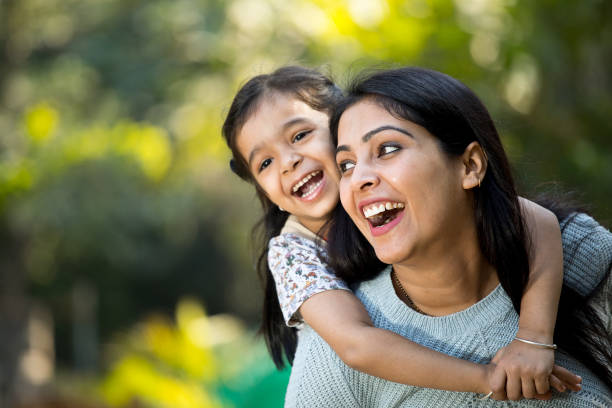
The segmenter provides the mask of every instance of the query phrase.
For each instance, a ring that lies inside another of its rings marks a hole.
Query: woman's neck
[[[393,265],[395,273],[405,292],[416,306],[425,313],[434,316],[440,316],[454,313],[468,308],[488,295],[499,283],[495,268],[483,257],[476,240],[470,240],[471,244],[443,246],[442,252],[438,254],[431,254],[421,259],[412,259],[405,262]],[[399,294],[400,300],[404,297]]]

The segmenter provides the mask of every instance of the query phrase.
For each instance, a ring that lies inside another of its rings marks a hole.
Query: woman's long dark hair
[[[295,329],[286,326],[280,307],[273,277],[270,272],[267,260],[267,247],[269,240],[279,234],[287,219],[289,214],[280,210],[267,196],[253,178],[246,161],[237,149],[237,137],[244,124],[256,110],[263,99],[280,94],[290,95],[297,98],[316,110],[330,114],[333,107],[342,95],[340,89],[327,77],[315,70],[297,66],[287,66],[268,74],[255,76],[243,85],[234,98],[222,127],[222,133],[233,156],[229,163],[232,171],[244,180],[254,185],[263,210],[263,217],[253,226],[252,239],[256,246],[256,268],[264,289],[261,331],[265,339],[268,349],[277,368],[282,369],[285,365],[285,359],[292,364],[297,342]]]
[[[500,283],[509,296],[518,314],[521,301],[529,277],[529,252],[530,246],[509,163],[495,126],[486,108],[472,91],[456,79],[435,71],[411,67],[376,72],[356,80],[336,108],[330,120],[330,130],[336,144],[339,120],[345,110],[365,98],[378,104],[395,117],[413,122],[425,128],[436,138],[441,149],[450,156],[460,156],[472,141],[478,142],[486,155],[488,166],[480,187],[474,189],[474,211],[480,248],[485,257],[496,269]],[[580,361],[612,388],[612,363],[611,340],[606,337],[603,324],[594,311],[587,306],[585,299],[564,285],[560,303],[555,338],[559,346]],[[374,252],[366,248],[367,242],[344,211],[337,207],[328,236],[328,250],[330,263],[338,276],[352,283],[370,279],[379,274],[381,265],[372,269]],[[557,214],[568,213],[558,205]],[[361,248],[358,254],[353,247]]]

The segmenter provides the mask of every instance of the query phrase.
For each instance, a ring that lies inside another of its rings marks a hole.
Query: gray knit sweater
[[[298,334],[298,344],[286,397],[286,407],[386,407],[469,407],[492,406],[529,407],[612,407],[612,392],[588,370],[574,359],[560,352],[556,354],[556,363],[582,376],[583,390],[576,393],[554,393],[552,401],[522,400],[517,402],[479,401],[474,393],[452,392],[404,385],[388,381],[359,372],[346,366],[324,340],[305,324]],[[396,297],[390,278],[390,268],[386,268],[377,278],[359,285],[355,292],[367,309],[375,325],[395,332],[423,345],[447,354],[480,363],[488,362],[498,350],[511,342],[517,330],[518,317],[505,291],[499,286],[478,303],[460,312],[440,317],[430,317],[417,313]],[[612,259],[612,234],[586,215],[579,215],[563,226],[564,262],[567,283],[582,293],[590,293],[604,277]]]

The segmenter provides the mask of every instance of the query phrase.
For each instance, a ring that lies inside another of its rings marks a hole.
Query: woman
[[[330,235],[329,250],[339,276],[352,282],[372,279],[355,288],[376,326],[389,329],[435,350],[479,362],[492,360],[494,351],[512,341],[517,330],[517,313],[525,286],[529,264],[523,220],[506,158],[497,133],[486,110],[475,96],[458,81],[437,72],[408,68],[378,73],[357,83],[332,117],[331,131],[338,139],[337,162],[341,172],[340,193],[342,204],[359,232],[338,213]],[[483,403],[470,393],[456,393],[400,385],[359,373],[344,366],[324,342],[306,327],[301,332],[287,396],[287,406],[474,406]],[[571,394],[555,394],[551,402],[521,401],[520,406],[608,406],[612,404],[610,338],[594,329],[602,326],[592,311],[580,307],[578,315],[567,309],[567,298],[561,305],[556,340],[563,351],[557,353],[557,362],[583,376],[583,391]],[[581,218],[607,249],[599,259],[584,259],[584,249],[569,255],[568,277],[577,277],[591,289],[609,272],[611,236],[606,231]],[[350,259],[356,246],[367,249],[360,241],[360,231],[381,261],[393,265],[382,272],[376,269],[358,271],[361,259]],[[567,245],[579,246],[580,223],[572,223],[564,236]],[[532,384],[508,383],[508,395],[520,395],[521,389]]]

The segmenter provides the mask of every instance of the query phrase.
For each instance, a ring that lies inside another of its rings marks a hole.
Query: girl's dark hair
[[[261,332],[265,339],[268,349],[277,368],[281,369],[286,365],[283,356],[292,364],[297,341],[295,329],[286,326],[280,307],[274,281],[267,262],[267,245],[270,239],[278,235],[290,214],[279,210],[255,181],[249,169],[247,162],[237,149],[237,137],[243,126],[266,97],[272,97],[276,94],[290,95],[302,101],[314,109],[330,114],[333,107],[342,95],[340,89],[327,77],[315,70],[297,66],[287,66],[276,70],[270,74],[259,75],[252,78],[243,85],[234,97],[222,128],[222,133],[232,153],[230,169],[241,178],[254,185],[263,210],[263,216],[253,227],[252,236],[257,252],[256,268],[264,289]]]
[[[500,283],[509,296],[516,311],[520,313],[520,304],[529,275],[529,254],[530,246],[508,160],[493,122],[487,110],[475,94],[461,82],[444,74],[426,69],[409,67],[375,72],[356,80],[349,88],[345,97],[339,102],[330,120],[330,130],[336,144],[339,120],[346,109],[365,98],[378,104],[396,118],[413,122],[427,129],[437,140],[441,150],[450,156],[460,156],[472,141],[478,142],[486,155],[488,167],[480,186],[474,189],[474,211],[480,248],[485,257],[496,269]],[[606,383],[608,387],[612,387],[612,342],[605,334],[605,328],[595,312],[587,306],[586,299],[564,285],[560,303],[555,338],[559,346],[580,361]],[[341,208],[337,208],[328,234],[328,251],[330,264],[338,276],[352,283],[374,278],[381,271],[382,263],[372,269],[374,253],[348,216]],[[557,205],[552,211],[561,216],[569,214],[567,206]],[[361,248],[356,254],[354,247]]]

